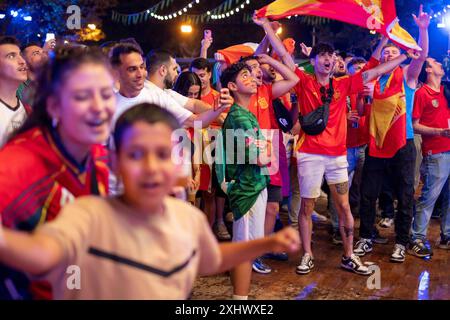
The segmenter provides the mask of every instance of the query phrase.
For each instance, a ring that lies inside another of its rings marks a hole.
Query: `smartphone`
[[[46,35],[45,42],[47,42],[51,40],[54,40],[55,38],[55,34],[53,33],[47,33]]]
[[[211,39],[212,37],[212,31],[208,29],[206,30],[204,30],[204,38],[207,39]]]

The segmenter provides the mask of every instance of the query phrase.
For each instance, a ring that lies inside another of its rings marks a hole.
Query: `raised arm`
[[[417,59],[418,57],[418,53],[411,50],[406,54],[402,54],[396,58],[379,65],[376,67],[363,72],[362,74],[364,83],[367,83],[375,79],[384,74],[389,72],[395,68],[408,58]]]
[[[419,45],[422,49],[418,59],[411,62],[409,66],[407,66],[405,72],[406,76],[406,80],[408,84],[411,88],[416,88],[420,72],[427,57],[429,52],[429,44],[428,29],[430,22],[431,17],[427,13],[423,12],[423,5],[420,5],[419,14],[418,16],[413,15],[416,24],[419,28]]]
[[[258,61],[263,64],[266,63],[270,65],[279,73],[280,73],[284,80],[277,81],[273,83],[272,90],[272,95],[274,99],[275,99],[287,93],[298,83],[299,79],[297,75],[286,66],[278,61],[266,55],[258,55]]]
[[[272,27],[268,19],[266,18],[257,18],[255,13],[253,17],[254,23],[262,27],[266,33],[266,35],[273,49],[282,60],[284,64],[289,68],[287,69],[294,71],[297,67],[294,60],[291,56],[287,51],[282,42],[278,37]]]
[[[384,46],[388,43],[389,39],[385,36],[383,35],[380,40],[377,46],[373,52],[371,57],[379,61],[380,60],[382,51]]]

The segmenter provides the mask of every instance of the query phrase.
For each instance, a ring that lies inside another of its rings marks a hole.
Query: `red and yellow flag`
[[[390,76],[383,92],[381,92],[380,82],[378,80],[375,86],[373,103],[371,107],[369,125],[370,138],[369,145],[369,155],[374,157],[383,158],[390,158],[394,156],[398,150],[406,144],[406,106],[405,93],[402,68],[398,67]]]
[[[277,0],[257,11],[257,17],[267,17],[276,20],[286,17],[296,15],[306,15],[323,17],[340,21],[355,25],[375,31],[388,37],[389,39],[405,49],[413,49],[421,51],[421,49],[411,35],[399,25],[399,21],[397,17],[394,0]]]

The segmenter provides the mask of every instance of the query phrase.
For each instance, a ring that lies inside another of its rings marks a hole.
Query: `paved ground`
[[[300,252],[290,256],[288,262],[265,261],[272,267],[273,273],[266,275],[254,274],[249,299],[315,300],[320,299],[348,299],[352,300],[365,299],[439,299],[450,300],[450,252],[439,249],[434,246],[434,254],[431,260],[427,261],[408,255],[404,264],[395,264],[388,262],[394,243],[394,229],[381,229],[383,235],[388,236],[390,241],[387,245],[376,245],[373,252],[362,260],[376,262],[381,268],[381,290],[371,290],[367,288],[367,278],[340,269],[339,265],[342,247],[335,246],[331,243],[327,224],[314,225],[314,237],[315,269],[310,275],[300,276],[295,273],[295,268],[300,258]],[[196,283],[191,299],[230,299],[232,292],[228,274],[222,274],[216,276],[200,278]],[[439,238],[439,220],[432,220],[429,235],[430,242],[434,245]],[[318,212],[327,213],[323,199],[318,205]],[[356,227],[360,222],[356,218]]]

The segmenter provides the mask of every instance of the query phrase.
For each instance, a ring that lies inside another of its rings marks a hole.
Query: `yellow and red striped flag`
[[[394,0],[277,0],[257,11],[257,17],[267,17],[276,20],[290,16],[299,15],[306,15],[323,17],[340,21],[355,25],[375,31],[388,37],[389,39],[405,49],[414,49],[420,51],[422,50],[411,35],[399,25]]]

